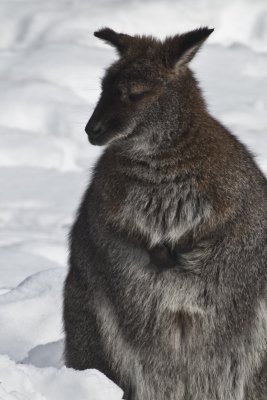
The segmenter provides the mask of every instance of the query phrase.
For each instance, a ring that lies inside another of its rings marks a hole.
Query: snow
[[[204,25],[217,28],[191,66],[200,80],[210,111],[244,141],[255,155],[260,166],[267,174],[267,0],[166,0],[150,1],[132,0],[98,0],[98,2],[78,0],[1,0],[0,5],[0,265],[0,400],[74,399],[81,400],[123,399],[122,391],[99,372],[92,370],[78,372],[65,367],[63,354],[64,338],[62,323],[62,289],[67,270],[67,236],[81,195],[90,178],[91,169],[102,150],[88,144],[84,128],[98,97],[100,88],[99,82],[104,70],[116,57],[114,50],[92,36],[92,32],[105,25],[129,33],[148,33],[160,37]]]
[[[7,400],[54,400],[79,399],[102,400],[116,400],[122,398],[122,390],[117,387],[100,372],[95,370],[85,371],[75,371],[69,368],[63,367],[57,369],[53,367],[49,367],[44,369],[37,368],[31,365],[27,365],[17,364],[6,356],[0,356],[0,374],[2,382],[0,386],[0,398]]]

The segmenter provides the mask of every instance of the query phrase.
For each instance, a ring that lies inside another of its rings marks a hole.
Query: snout
[[[89,140],[91,144],[98,144],[101,142],[101,138],[104,133],[105,133],[106,129],[103,123],[101,122],[94,123],[89,120],[85,128],[85,132],[87,133],[88,137]]]

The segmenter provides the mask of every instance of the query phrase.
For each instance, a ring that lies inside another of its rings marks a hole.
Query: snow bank
[[[62,311],[62,287],[65,276],[66,270],[62,268],[52,268],[32,275],[12,290],[8,290],[0,295],[0,352],[8,355],[0,355],[0,400],[22,400],[74,400],[82,400],[86,399],[95,400],[117,400],[122,399],[123,391],[97,370],[76,371],[65,367],[63,354],[64,346],[61,317]],[[12,361],[8,356],[13,357]]]
[[[42,345],[38,345],[29,351],[27,357],[21,361],[24,364],[30,364],[40,368],[49,367],[54,367],[59,368],[64,365],[64,339],[56,341],[47,343]]]
[[[29,350],[37,345],[61,339],[63,337],[61,317],[62,307],[62,286],[66,272],[64,268],[55,268],[41,272],[31,275],[15,288],[5,293],[0,296],[0,353],[8,355],[18,361],[27,356]]]
[[[122,399],[123,394],[122,390],[113,383],[101,373],[95,370],[76,371],[64,367],[57,369],[52,367],[40,369],[30,365],[17,364],[6,356],[0,356],[0,399],[7,400],[74,400],[83,400],[87,399],[94,400],[118,400]]]

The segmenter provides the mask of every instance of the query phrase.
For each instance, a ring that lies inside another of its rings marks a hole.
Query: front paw
[[[170,248],[167,245],[163,244],[162,245],[158,245],[148,250],[148,251],[152,265],[156,267],[154,268],[159,271],[168,269],[173,268],[177,265],[177,258],[176,253],[172,252]]]

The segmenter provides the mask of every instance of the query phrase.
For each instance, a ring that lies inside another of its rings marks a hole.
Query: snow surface
[[[0,398],[7,400],[43,400],[47,399],[52,400],[80,399],[101,400],[116,400],[122,398],[122,390],[116,386],[100,372],[96,370],[84,371],[75,371],[72,369],[64,367],[57,369],[53,367],[49,367],[44,369],[37,368],[31,365],[27,365],[17,364],[6,356],[0,355],[0,374],[2,382],[0,386]]]
[[[216,116],[245,142],[254,153],[262,169],[267,173],[267,0],[167,0],[163,1],[119,0],[86,0],[1,0],[0,6],[0,252],[0,399],[9,400],[77,399],[84,400],[121,399],[123,395],[120,389],[97,371],[74,371],[65,367],[63,358],[64,336],[62,326],[62,288],[67,269],[67,235],[82,193],[90,177],[91,168],[102,150],[88,144],[84,128],[99,94],[99,80],[104,70],[116,57],[114,50],[92,36],[92,32],[100,27],[107,26],[129,33],[150,33],[162,38],[166,35],[205,25],[217,28],[192,65],[201,83],[211,112]]]

